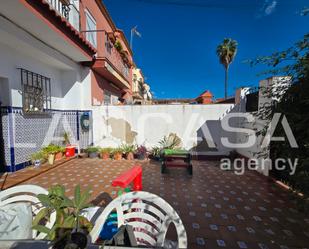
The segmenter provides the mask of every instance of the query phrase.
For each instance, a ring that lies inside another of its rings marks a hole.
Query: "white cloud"
[[[258,18],[262,18],[264,16],[268,16],[272,14],[275,10],[278,4],[278,1],[276,0],[265,0],[256,17]]]
[[[277,5],[277,1],[273,1],[269,4],[266,4],[266,5],[265,12],[264,10],[265,15],[269,15],[273,13]]]

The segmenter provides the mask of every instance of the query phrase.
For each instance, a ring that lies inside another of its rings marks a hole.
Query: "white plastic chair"
[[[174,209],[163,199],[157,195],[141,191],[136,192],[131,192],[120,196],[112,201],[103,211],[97,219],[94,227],[90,234],[93,243],[98,239],[100,232],[110,213],[114,210],[117,212],[118,226],[125,225],[131,225],[133,228],[135,236],[139,245],[143,245],[155,247],[163,247],[164,245],[166,233],[170,224],[174,222],[178,237],[178,248],[182,249],[187,248],[187,237],[185,229],[180,218]]]
[[[3,191],[0,192],[0,207],[8,204],[17,203],[31,203],[33,215],[35,216],[43,207],[43,206],[39,200],[36,196],[39,194],[48,194],[47,190],[39,186],[35,185],[20,185],[18,186],[12,187]],[[52,213],[50,217],[50,220],[44,225],[48,228],[51,228],[53,226],[56,219],[56,213]],[[38,233],[38,231],[34,230],[33,231],[33,239],[38,240],[43,239],[47,235],[44,233]]]

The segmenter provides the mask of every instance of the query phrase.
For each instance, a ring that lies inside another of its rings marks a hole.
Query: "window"
[[[41,75],[27,70],[25,69],[19,68],[21,73],[22,98],[23,110],[26,113],[43,113],[49,111],[51,108],[51,84],[50,78]]]
[[[89,11],[86,10],[86,30],[91,32],[86,32],[86,37],[89,42],[95,47],[97,47],[97,37],[96,26],[96,22],[92,15],[91,15]]]

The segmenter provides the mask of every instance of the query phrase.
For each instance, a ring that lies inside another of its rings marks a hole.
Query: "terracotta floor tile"
[[[236,175],[230,171],[222,171],[218,168],[219,163],[214,161],[194,161],[193,176],[189,176],[185,169],[176,168],[170,169],[163,176],[160,172],[160,163],[151,161],[128,161],[124,160],[118,161],[104,161],[100,159],[75,159],[29,180],[25,183],[41,185],[46,188],[60,183],[66,187],[68,196],[73,196],[74,188],[78,183],[84,189],[90,186],[92,190],[92,200],[95,205],[105,206],[116,196],[119,189],[111,186],[111,181],[123,172],[138,163],[143,166],[143,186],[145,191],[151,192],[159,195],[172,205],[178,212],[187,230],[189,248],[246,248],[255,249],[272,248],[277,249],[282,245],[289,246],[286,248],[301,248],[309,245],[309,216],[298,212],[295,205],[289,198],[289,194],[267,178],[254,172],[247,172],[241,176]],[[171,238],[176,238],[173,229],[167,235]],[[10,179],[16,183],[19,178],[12,175]],[[23,173],[28,176],[29,171]]]

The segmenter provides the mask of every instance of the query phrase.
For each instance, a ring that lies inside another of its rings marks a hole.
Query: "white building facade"
[[[50,143],[60,143],[63,132],[69,132],[72,138],[72,142],[83,148],[92,143],[92,134],[91,129],[85,131],[80,123],[82,115],[91,118],[90,68],[82,65],[87,61],[91,62],[96,51],[88,42],[81,37],[78,31],[76,16],[68,15],[66,20],[62,14],[50,9],[47,2],[38,2],[12,0],[12,1],[0,1],[0,72],[1,134],[0,140],[1,146],[1,171],[13,172],[27,166],[30,154],[38,151],[41,147]]]

